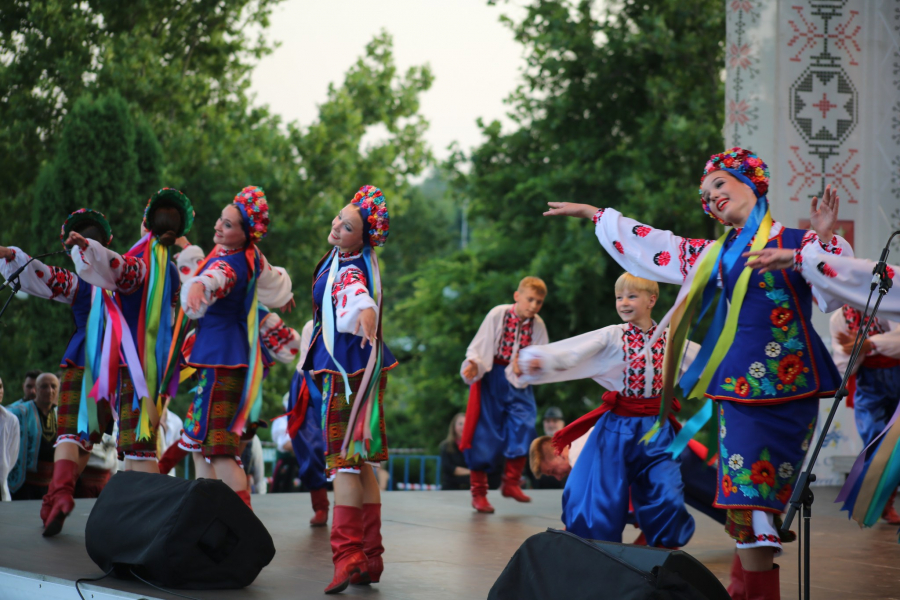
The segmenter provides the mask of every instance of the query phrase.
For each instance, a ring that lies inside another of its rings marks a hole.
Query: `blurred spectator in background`
[[[543,427],[544,435],[552,437],[555,433],[565,427],[566,423],[561,409],[555,406],[551,406],[544,411],[543,422]]]
[[[10,412],[14,414],[19,422],[20,440],[18,456],[14,467],[8,477],[9,488],[14,500],[29,500],[42,499],[48,488],[53,475],[54,447],[57,437],[57,410],[60,383],[58,378],[52,373],[43,373],[36,377],[36,396],[31,400],[21,401],[10,406]],[[23,387],[28,394],[27,386]]]
[[[470,472],[462,452],[459,448],[465,421],[465,413],[457,413],[450,422],[447,438],[440,443],[439,448],[441,459],[441,485],[443,490],[468,490],[470,486]]]
[[[19,422],[15,415],[0,405],[0,501],[10,501],[11,497],[7,477],[17,461],[20,439]]]
[[[11,404],[14,405],[32,400],[34,400],[36,396],[36,391],[37,379],[42,372],[38,370],[33,370],[25,373],[24,381],[22,385],[23,391],[23,397],[19,400]]]

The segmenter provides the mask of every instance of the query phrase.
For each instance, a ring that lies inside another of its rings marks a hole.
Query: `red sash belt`
[[[292,411],[288,415],[288,422],[287,433],[292,438],[297,435],[305,419],[310,399],[310,394],[305,376],[302,381],[298,396]]]
[[[660,411],[660,397],[658,396],[648,398],[623,396],[620,392],[605,392],[602,397],[602,403],[598,408],[584,415],[553,435],[552,444],[558,455],[574,441],[587,433],[596,423],[603,414],[609,412],[626,417],[641,417],[658,415]],[[674,413],[680,411],[680,404],[677,399],[674,399],[669,421],[676,430],[680,430],[680,425],[674,417]]]
[[[900,366],[900,359],[893,358],[880,354],[874,354],[865,358],[861,366],[873,369],[882,369]]]

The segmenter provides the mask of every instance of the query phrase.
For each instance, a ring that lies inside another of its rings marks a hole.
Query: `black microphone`
[[[876,264],[873,270],[873,278],[870,286],[870,290],[874,290],[881,282],[885,281],[886,265],[887,258],[889,254],[889,250],[891,242],[896,235],[900,234],[900,230],[893,232],[889,238],[882,252],[879,260]]]

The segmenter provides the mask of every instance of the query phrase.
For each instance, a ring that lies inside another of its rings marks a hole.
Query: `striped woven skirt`
[[[58,436],[55,445],[62,443],[76,443],[90,453],[94,443],[101,441],[103,433],[111,433],[112,413],[109,402],[103,401],[96,403],[97,413],[97,430],[90,432],[89,436],[80,435],[78,429],[78,418],[82,393],[82,385],[84,372],[83,368],[73,367],[63,367],[60,372],[60,379],[59,402],[57,412],[57,428]],[[89,398],[90,403],[95,401]]]
[[[241,435],[233,432],[229,429],[237,412],[243,392],[247,372],[247,368],[216,368],[209,367],[197,369],[197,384],[193,390],[193,400],[185,418],[182,437],[178,444],[187,451],[202,452],[204,457],[223,456],[239,457]]]
[[[133,409],[134,389],[133,382],[127,368],[121,367],[119,373],[119,428],[118,451],[120,458],[127,458],[135,460],[151,460],[157,458],[157,427],[151,427],[151,434],[149,439],[137,440],[140,414],[140,406],[137,411]]]
[[[382,462],[388,459],[388,447],[383,406],[383,399],[388,376],[385,372],[381,377],[377,398],[380,416],[378,430],[372,432],[373,437],[378,436],[380,440],[380,450],[362,459],[359,455],[342,457],[342,448],[352,410],[352,404],[348,404],[343,378],[329,373],[323,373],[317,377],[317,383],[322,391],[323,405],[323,432],[326,444],[326,469],[357,468],[367,462]],[[364,376],[360,374],[349,379],[354,399]]]

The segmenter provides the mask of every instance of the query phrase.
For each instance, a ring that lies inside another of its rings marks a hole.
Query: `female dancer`
[[[93,446],[112,423],[112,415],[109,398],[93,400],[89,398],[98,369],[92,369],[91,377],[85,379],[85,365],[92,366],[98,356],[103,333],[102,323],[103,301],[102,294],[95,294],[95,288],[73,272],[32,260],[19,277],[22,290],[32,296],[54,300],[71,306],[75,328],[61,361],[60,387],[52,477],[41,510],[45,538],[61,532],[66,517],[74,508],[73,494],[78,477],[85,468]],[[72,231],[105,246],[111,242],[112,234],[108,222],[103,214],[90,209],[82,208],[69,215],[62,227],[60,240],[64,241]],[[0,273],[7,277],[30,261],[30,257],[18,247],[0,247]],[[12,481],[14,487],[23,483]]]
[[[260,408],[264,358],[260,342],[260,319],[258,305],[281,307],[285,312],[293,306],[290,278],[283,268],[271,266],[256,245],[267,233],[269,222],[268,206],[263,190],[255,185],[243,189],[230,205],[225,206],[215,226],[214,249],[199,268],[197,275],[185,282],[181,292],[181,303],[185,315],[197,322],[195,339],[187,365],[198,370],[199,382],[194,391],[194,399],[185,419],[180,447],[195,453],[195,466],[200,476],[213,476],[225,482],[250,506],[246,475],[236,461],[242,431],[257,419]],[[208,471],[203,457],[210,458],[214,473]]]
[[[331,536],[335,572],[333,580],[325,590],[328,594],[343,591],[349,583],[365,584],[378,582],[383,569],[381,537],[381,503],[380,492],[372,465],[387,459],[387,443],[383,410],[383,396],[387,378],[385,372],[398,364],[381,339],[381,283],[377,257],[372,249],[384,245],[389,230],[389,217],[382,190],[368,185],[363,187],[332,221],[327,243],[335,247],[320,261],[314,276],[313,293],[315,330],[303,369],[307,375],[298,396],[321,394],[326,451],[326,468],[334,473],[335,503]]]
[[[751,152],[736,148],[709,158],[701,178],[701,204],[705,212],[731,228],[719,241],[689,239],[651,228],[621,215],[618,211],[579,204],[553,203],[545,215],[567,215],[593,219],[599,242],[621,266],[636,276],[683,285],[675,306],[660,325],[660,332],[670,320],[673,333],[666,356],[664,395],[671,395],[673,378],[696,307],[700,319],[712,302],[717,287],[724,288],[712,324],[697,358],[679,382],[687,398],[704,396],[719,401],[719,483],[715,507],[728,509],[726,528],[739,547],[732,566],[731,597],[779,598],[778,570],[772,559],[782,548],[774,517],[783,511],[809,445],[818,409],[818,397],[832,397],[841,379],[828,353],[809,321],[813,297],[824,311],[828,309],[823,290],[810,288],[796,272],[751,273],[739,256],[748,248],[796,248],[823,255],[852,253],[845,241],[833,235],[837,198],[828,187],[821,203],[814,197],[810,214],[814,232],[786,228],[771,219],[766,198],[769,176],[766,164]],[[703,417],[689,421],[670,449],[677,453],[705,421]],[[711,416],[713,406],[708,402],[704,412]]]
[[[761,251],[744,254],[750,258],[746,266],[758,269],[760,273],[792,268],[816,289],[825,290],[833,299],[832,308],[838,308],[843,301],[859,311],[874,306],[879,291],[871,294],[871,304],[867,307],[872,289],[876,263],[871,260],[840,256],[820,256],[805,249],[798,251],[766,248]],[[871,527],[892,505],[894,495],[900,482],[900,428],[896,424],[900,411],[895,411],[882,431],[870,442],[857,459],[837,499],[843,502],[842,510],[848,511],[850,517],[862,526]],[[900,293],[892,287],[899,282],[900,266],[886,264],[882,270],[888,292],[882,299],[876,321],[900,321]],[[887,356],[900,358],[895,336],[892,332],[877,337],[886,342],[878,341],[878,351]]]
[[[178,238],[189,232],[193,223],[194,211],[189,199],[180,191],[165,187],[151,196],[145,209],[143,226],[146,233],[126,254],[121,255],[75,233],[71,234],[68,241],[80,249],[71,253],[79,276],[98,287],[115,292],[127,330],[121,333],[127,369],[122,369],[119,399],[119,454],[125,458],[126,469],[157,473],[157,430],[166,395],[174,395],[175,389],[166,378],[173,335],[173,309],[180,285],[177,269],[170,259],[171,248]],[[118,346],[111,345],[110,352],[118,355]],[[177,379],[171,383],[177,387]]]

